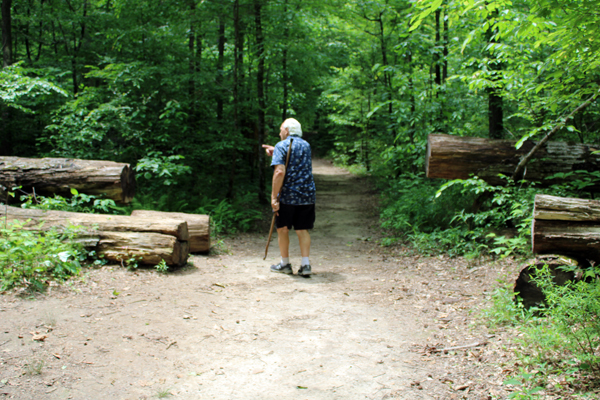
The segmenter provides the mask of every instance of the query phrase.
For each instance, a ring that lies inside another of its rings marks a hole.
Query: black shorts
[[[280,204],[279,214],[276,218],[276,227],[278,228],[287,227],[288,229],[303,230],[313,229],[315,218],[315,204],[303,205],[296,205]]]

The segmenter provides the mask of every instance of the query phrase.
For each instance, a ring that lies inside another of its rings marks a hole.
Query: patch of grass
[[[25,374],[30,375],[41,375],[44,365],[45,364],[43,360],[35,360],[26,364],[25,365]]]
[[[171,389],[169,388],[165,389],[159,389],[157,393],[157,397],[160,399],[165,398],[172,396]]]

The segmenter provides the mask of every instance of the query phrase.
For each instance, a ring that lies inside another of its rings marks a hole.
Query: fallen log
[[[189,243],[186,241],[179,241],[173,236],[155,233],[127,232],[101,232],[96,248],[97,253],[112,261],[123,262],[133,258],[144,264],[158,265],[163,259],[168,266],[184,266],[187,262],[189,251]]]
[[[554,284],[562,286],[571,281],[575,280],[576,276],[573,271],[578,265],[577,261],[573,259],[558,255],[544,255],[537,257],[526,265],[521,271],[515,283],[514,290],[515,295],[519,298],[526,309],[543,305],[545,302],[545,296],[541,288],[535,282],[538,269],[547,266]],[[568,270],[563,269],[567,265]]]
[[[426,160],[426,175],[430,178],[457,179],[467,179],[474,175],[493,185],[502,185],[507,182],[498,175],[512,176],[521,158],[527,154],[536,144],[532,141],[526,141],[519,150],[515,148],[516,141],[469,137],[441,134],[430,134],[428,138]],[[583,170],[592,172],[600,169],[600,156],[591,153],[598,149],[588,145],[559,142],[547,142],[536,154],[528,164],[519,178],[539,182],[544,186],[549,186],[556,183],[562,183],[577,178],[572,177],[545,179],[557,173],[565,173]],[[589,187],[589,190],[600,191],[600,186]]]
[[[569,198],[539,194],[535,196],[534,207],[534,219],[543,220],[579,221],[588,222],[600,222],[600,201],[575,198]]]
[[[131,214],[132,216],[153,218],[157,219],[166,218],[174,218],[183,220],[187,222],[189,234],[189,244],[191,253],[204,252],[208,252],[210,249],[210,217],[206,215],[193,214],[176,212],[166,212],[146,210],[134,210]]]
[[[583,264],[590,263],[596,264],[600,263],[600,208],[600,201],[541,195],[536,195],[534,206],[534,218],[532,226],[532,249],[535,254],[558,254],[572,257]]]
[[[186,264],[189,253],[188,233],[187,222],[180,219],[166,218],[161,219],[114,215],[91,214],[16,208],[17,207],[0,207],[0,218],[6,218],[10,221],[17,220],[24,222],[24,229],[35,231],[45,231],[54,228],[63,229],[70,226],[78,226],[76,238],[89,250],[94,250],[99,254],[112,261],[122,262],[134,258],[144,264],[157,264],[164,259],[167,265],[181,266]]]
[[[135,193],[135,174],[129,164],[108,161],[55,158],[44,158],[40,159],[12,157],[0,157],[0,184],[10,188],[17,186],[22,186],[23,190],[30,191],[45,195],[54,194],[65,196],[70,196],[70,189],[74,188],[78,191],[89,195],[102,196],[124,204],[131,202]]]

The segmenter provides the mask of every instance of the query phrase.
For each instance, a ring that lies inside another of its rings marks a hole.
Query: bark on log
[[[580,221],[595,222],[600,221],[600,201],[575,198],[568,198],[539,194],[535,196],[534,209],[534,219],[545,220]]]
[[[104,196],[113,200],[118,203],[128,203],[133,199],[135,192],[135,175],[129,164],[119,163],[108,161],[49,158],[38,159],[13,157],[0,157],[0,184],[9,187],[22,186],[24,190],[31,190],[35,188],[36,193],[45,194],[57,194],[70,197],[70,189],[74,188],[80,192],[97,196]]]
[[[134,210],[131,214],[132,216],[153,218],[157,219],[166,218],[172,218],[181,219],[187,222],[189,234],[190,253],[207,252],[210,250],[210,219],[208,215],[203,215],[174,212],[165,212],[145,210]]]
[[[532,227],[532,249],[535,254],[560,254],[574,258],[583,264],[590,263],[596,264],[600,263],[600,213],[600,201],[541,195],[536,195],[534,206],[534,219]]]
[[[459,179],[468,179],[471,175],[475,175],[493,185],[501,185],[507,183],[497,175],[502,174],[508,177],[512,176],[521,158],[525,155],[534,147],[535,143],[527,140],[518,151],[515,147],[516,141],[457,136],[442,134],[429,134],[428,139],[426,161],[426,173],[428,178]],[[542,185],[547,186],[576,178],[554,179],[544,179],[554,174],[572,172],[579,170],[596,171],[600,169],[600,156],[591,154],[597,149],[587,145],[558,142],[549,142],[538,151],[519,178],[531,181],[539,181]],[[593,186],[589,190],[600,191],[600,187]]]
[[[180,219],[131,217],[132,216],[107,215],[24,209],[13,207],[0,207],[0,218],[6,217],[10,220],[28,221],[23,228],[35,231],[44,231],[53,227],[62,228],[72,225],[81,227],[77,236],[77,240],[83,243],[85,247],[95,251],[109,260],[120,262],[134,257],[144,264],[158,264],[163,258],[168,265],[182,266],[186,264],[189,253],[188,233],[187,222]]]

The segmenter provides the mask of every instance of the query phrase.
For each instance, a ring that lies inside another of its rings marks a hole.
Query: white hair
[[[283,123],[283,127],[288,129],[290,135],[299,136],[297,137],[302,137],[302,132],[301,125],[296,119],[292,118],[287,118]]]

